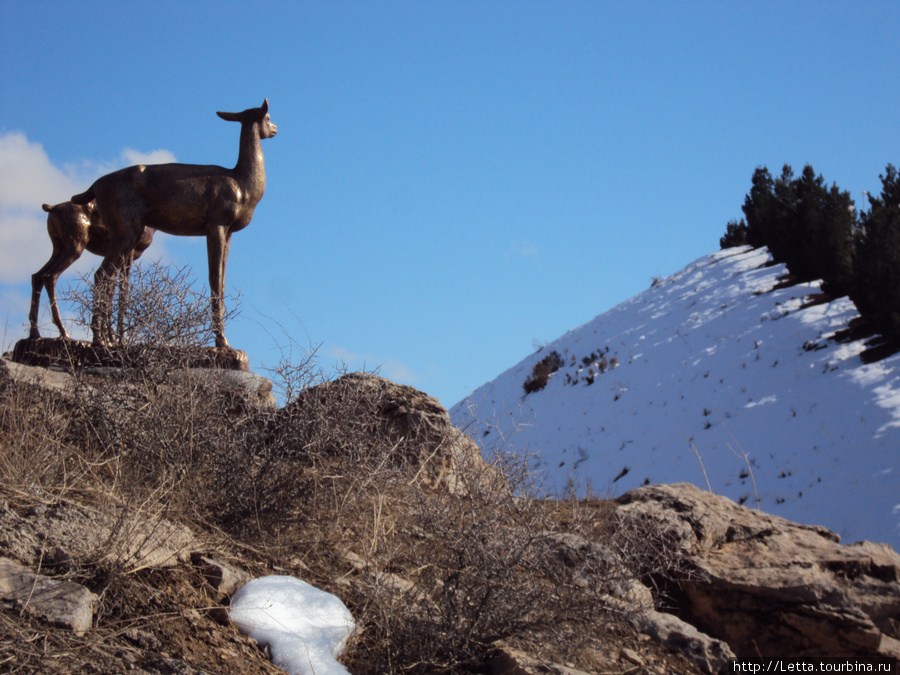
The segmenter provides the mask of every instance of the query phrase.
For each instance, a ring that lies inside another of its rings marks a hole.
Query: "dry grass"
[[[63,572],[100,596],[94,631],[80,639],[0,610],[0,670],[11,672],[54,672],[49,663],[67,663],[68,672],[118,672],[132,663],[176,657],[212,672],[270,672],[263,658],[230,627],[219,626],[204,615],[218,601],[188,564],[163,571],[134,564],[155,530],[169,521],[185,524],[236,564],[255,573],[294,573],[344,598],[361,627],[346,658],[353,673],[481,673],[500,641],[525,645],[561,644],[559,657],[587,663],[605,622],[622,632],[639,609],[621,601],[637,574],[648,578],[665,572],[670,561],[653,559],[636,538],[618,529],[611,506],[598,500],[553,502],[540,499],[523,459],[496,452],[491,463],[465,451],[459,436],[430,422],[438,413],[424,396],[413,413],[405,412],[394,390],[372,388],[370,378],[352,376],[325,382],[310,351],[295,348],[301,358],[281,365],[274,374],[292,402],[277,410],[238,405],[227,383],[197,376],[179,360],[179,350],[147,350],[146,357],[100,379],[78,369],[65,393],[18,383],[0,373],[0,496],[18,513],[39,504],[87,503],[115,514],[117,526],[90,557],[72,561]],[[133,528],[136,521],[150,523],[149,530]]]
[[[537,499],[524,463],[507,458],[485,463],[475,457],[455,464],[457,490],[433,482],[419,460],[441,450],[414,433],[400,438],[378,419],[379,401],[355,397],[345,388],[327,386],[322,394],[279,410],[230,413],[213,386],[186,377],[167,384],[151,372],[132,370],[125,380],[79,385],[64,397],[5,381],[0,386],[0,477],[4,499],[19,509],[66,500],[118,509],[118,526],[94,557],[69,572],[101,597],[96,624],[110,628],[129,618],[154,635],[180,616],[175,609],[135,601],[159,593],[154,585],[172,582],[153,570],[135,571],[133,562],[156,524],[173,520],[237,544],[241,566],[297,573],[344,598],[362,627],[348,657],[356,673],[427,672],[476,672],[492,654],[495,642],[564,633],[570,649],[578,651],[577,636],[588,642],[600,618],[622,610],[606,601],[627,574],[613,549],[591,544],[613,528],[610,511],[574,501],[558,504]],[[135,520],[151,524],[150,529],[132,530]]]

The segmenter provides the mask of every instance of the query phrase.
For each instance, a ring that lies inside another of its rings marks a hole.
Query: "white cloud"
[[[23,282],[48,259],[52,249],[46,231],[46,215],[41,209],[41,204],[65,201],[82,187],[72,175],[54,166],[41,145],[30,141],[20,131],[0,135],[0,281],[7,283]]]
[[[40,210],[41,204],[45,202],[56,203],[67,199],[76,192],[79,186],[72,177],[53,165],[47,156],[41,144],[30,142],[22,132],[12,132],[0,135],[0,206],[4,213],[10,209]]]
[[[157,164],[172,163],[176,161],[174,154],[167,150],[163,149],[158,149],[145,153],[129,148],[125,148],[122,152],[123,166],[129,166],[139,164],[146,164],[144,165]]]
[[[46,215],[41,208],[42,203],[59,203],[84,190],[87,185],[99,175],[134,163],[162,163],[175,161],[175,156],[170,152],[162,149],[144,153],[128,148],[123,150],[119,159],[111,162],[87,163],[79,167],[68,165],[61,168],[53,164],[40,143],[29,141],[23,132],[14,131],[0,134],[0,282],[10,284],[24,283],[46,262],[52,250],[46,231]],[[87,261],[78,263],[73,271],[86,270],[97,261]]]
[[[50,160],[41,143],[30,141],[23,132],[0,133],[0,322],[0,332],[5,350],[13,338],[21,337],[22,327],[26,327],[30,302],[30,277],[49,259],[52,249],[46,228],[46,215],[40,206],[44,203],[54,204],[68,200],[72,195],[82,191],[98,176],[128,165],[139,163],[162,163],[175,161],[173,154],[166,150],[155,150],[146,154],[126,147],[117,160],[57,166]],[[60,280],[59,291],[64,290],[67,282],[76,281],[80,275],[88,275],[99,261],[95,256],[85,255],[70,268]],[[39,324],[45,335],[54,335],[56,329],[50,324],[47,298],[43,293]],[[160,236],[147,255],[153,258],[166,258],[165,248]],[[73,338],[77,329],[67,317],[67,309],[63,303],[60,310]]]

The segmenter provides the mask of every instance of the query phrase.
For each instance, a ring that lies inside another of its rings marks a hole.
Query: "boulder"
[[[669,534],[656,540],[666,544],[662,555],[684,556],[675,577],[677,588],[675,613],[704,633],[726,642],[739,658],[778,657],[789,653],[794,657],[900,657],[900,556],[886,545],[863,542],[842,546],[837,535],[822,527],[802,525],[745,507],[687,484],[641,487],[618,498],[618,514],[625,526],[640,532],[650,525]]]
[[[81,585],[70,581],[60,580],[38,574],[8,558],[0,558],[0,596],[3,600],[12,601],[21,606],[28,612],[40,617],[54,625],[72,630],[75,634],[80,635],[91,629],[93,618],[93,609],[98,597]]]
[[[297,414],[307,420],[315,416],[303,415],[303,409],[328,411],[328,419],[314,420],[312,424],[345,424],[350,421],[365,431],[367,437],[392,447],[390,461],[417,468],[416,479],[427,485],[442,485],[455,492],[465,491],[465,481],[474,476],[485,478],[490,472],[482,460],[478,446],[467,436],[452,425],[448,411],[434,398],[410,386],[398,384],[374,374],[356,372],[304,390],[278,414],[283,420]]]

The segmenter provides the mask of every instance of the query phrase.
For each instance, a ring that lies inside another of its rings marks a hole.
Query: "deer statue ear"
[[[222,112],[216,112],[217,115],[224,120],[229,121],[237,121],[237,122],[241,121],[239,113]]]
[[[263,103],[261,107],[261,110],[262,114],[266,114],[268,111],[268,99],[266,98]]]

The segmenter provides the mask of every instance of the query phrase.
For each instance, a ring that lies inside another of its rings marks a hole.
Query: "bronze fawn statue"
[[[47,228],[53,249],[50,259],[41,269],[32,276],[32,298],[30,314],[30,338],[41,338],[37,324],[42,286],[46,289],[50,303],[52,318],[62,338],[70,338],[60,318],[55,291],[58,278],[67,269],[87,250],[93,254],[102,256],[106,254],[109,247],[110,236],[93,201],[81,206],[70,201],[55,205],[43,204],[42,209],[48,213]],[[130,256],[126,256],[119,279],[120,311],[118,319],[118,336],[121,341],[124,330],[124,308],[131,265],[151,244],[154,232],[153,228],[145,228]]]
[[[178,236],[206,236],[207,243],[213,331],[217,347],[229,347],[224,332],[224,312],[223,305],[226,265],[231,235],[248,225],[265,190],[265,166],[260,140],[276,136],[277,128],[269,119],[267,98],[259,108],[251,108],[239,113],[217,112],[220,118],[241,123],[240,146],[237,164],[232,170],[213,165],[168,164],[128,167],[100,177],[86,192],[72,197],[74,204],[86,204],[94,199],[109,233],[109,246],[95,277],[92,329],[94,344],[111,342],[111,301],[114,288],[113,279],[124,267],[147,227]]]

